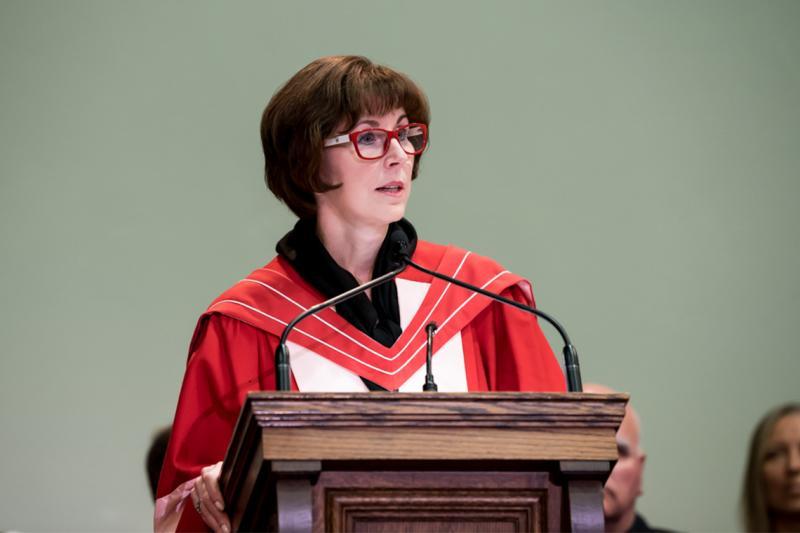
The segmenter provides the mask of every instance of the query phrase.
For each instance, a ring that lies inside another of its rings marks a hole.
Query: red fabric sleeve
[[[538,324],[536,317],[507,305],[496,302],[490,305],[475,318],[471,324],[473,342],[477,344],[490,391],[566,392],[566,383],[562,370]],[[501,295],[527,305],[532,305],[523,290],[516,284],[501,292]]]
[[[222,315],[212,314],[201,321],[192,344],[174,419],[172,432],[160,478],[157,496],[161,497],[169,493],[182,483],[199,475],[202,468],[223,459],[240,410],[247,393],[258,390],[275,390],[273,356],[278,341],[266,333],[242,322]],[[205,530],[206,526],[192,506],[188,504],[182,514],[178,530]]]

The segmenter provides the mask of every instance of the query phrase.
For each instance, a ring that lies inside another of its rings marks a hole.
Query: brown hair
[[[364,56],[330,56],[315,60],[295,74],[271,99],[262,115],[261,136],[265,160],[265,180],[270,191],[300,218],[306,218],[316,213],[315,193],[322,193],[340,186],[323,183],[319,175],[319,170],[324,140],[332,135],[335,129],[344,123],[344,130],[350,130],[363,114],[381,115],[398,108],[403,108],[410,122],[429,124],[429,108],[427,99],[421,89],[405,75],[385,66],[375,64]],[[416,178],[421,155],[417,155],[414,160],[412,179]]]
[[[763,473],[763,467],[767,450],[766,445],[776,424],[785,416],[796,413],[800,413],[800,404],[790,403],[778,407],[768,412],[761,420],[754,430],[751,438],[748,458],[745,473],[741,501],[741,509],[743,524],[746,531],[756,532],[771,531],[772,527],[766,501],[766,491]]]

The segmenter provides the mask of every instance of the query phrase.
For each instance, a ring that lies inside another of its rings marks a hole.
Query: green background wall
[[[585,379],[629,391],[641,415],[648,460],[641,509],[652,523],[682,530],[733,530],[746,442],[755,420],[775,403],[800,399],[798,341],[800,318],[800,183],[800,2],[319,2],[36,2],[3,0],[0,4],[0,467],[0,530],[148,530],[152,517],[142,461],[153,429],[171,421],[194,321],[216,294],[271,257],[274,244],[292,224],[292,216],[264,190],[258,129],[260,113],[276,88],[305,63],[324,54],[359,53],[407,72],[426,89],[433,107],[432,138],[408,214],[423,237],[492,256],[534,280],[538,304],[564,321],[581,354]]]

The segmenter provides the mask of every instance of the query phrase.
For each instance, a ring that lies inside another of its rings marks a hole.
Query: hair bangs
[[[379,65],[371,64],[355,70],[343,81],[343,99],[346,106],[344,110],[345,129],[350,130],[362,116],[381,116],[399,108],[403,108],[411,122],[422,122],[427,124],[429,120],[427,109],[427,102],[421,90],[407,77],[400,73]]]

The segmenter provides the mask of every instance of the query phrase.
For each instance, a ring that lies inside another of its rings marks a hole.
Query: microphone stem
[[[427,338],[426,369],[426,373],[425,382],[423,388],[423,392],[434,392],[438,391],[438,387],[435,382],[432,369],[433,341],[434,334],[437,328],[436,323],[430,323],[426,326]]]

